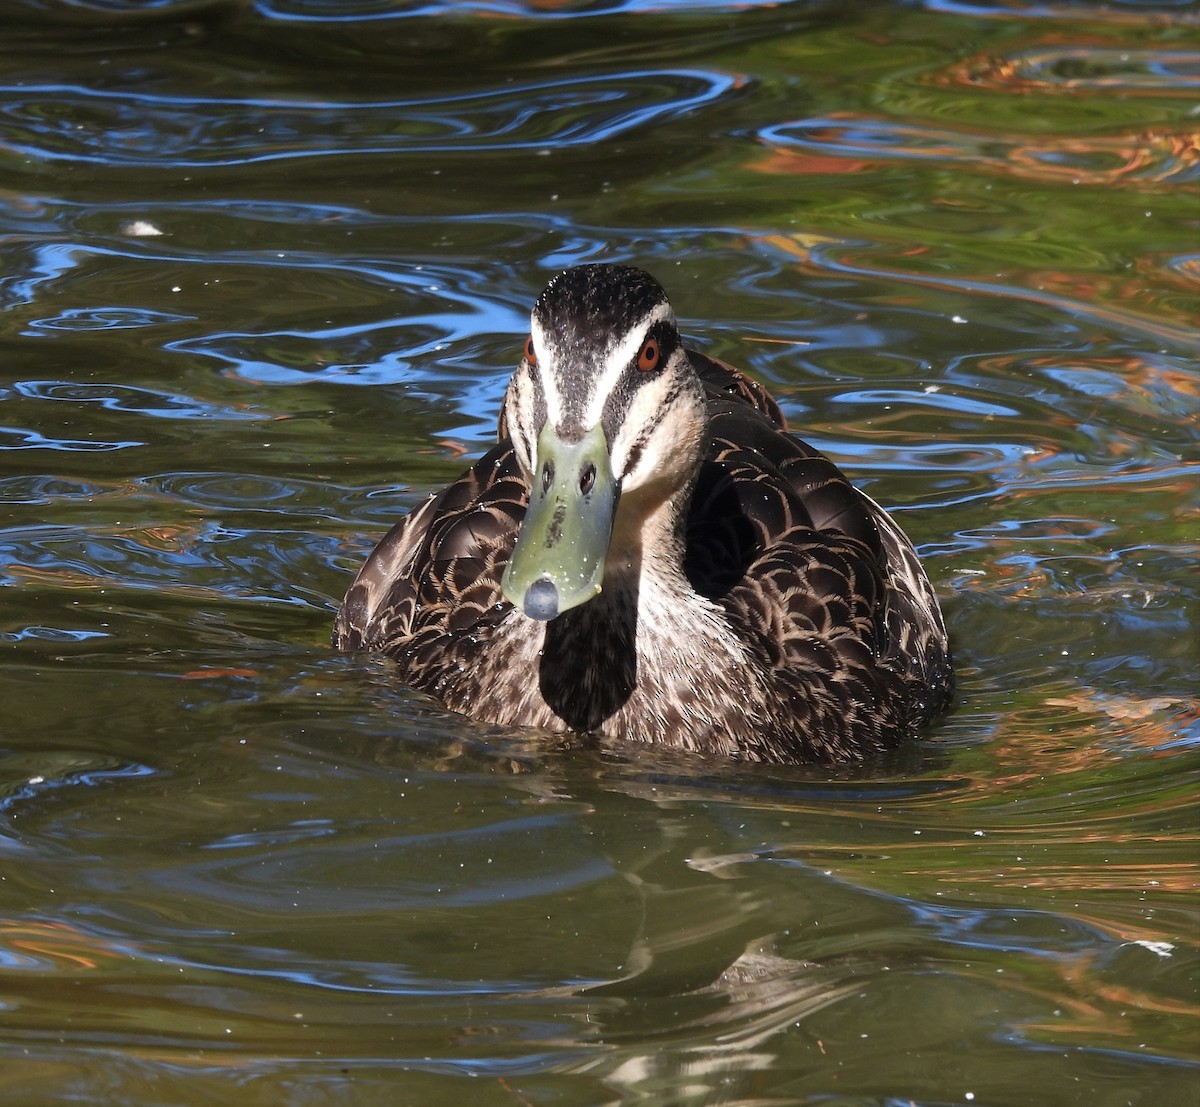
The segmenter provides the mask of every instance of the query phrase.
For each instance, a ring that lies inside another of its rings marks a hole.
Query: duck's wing
[[[937,601],[909,540],[885,512],[851,483],[831,461],[808,444],[787,433],[753,393],[730,379],[733,369],[723,366],[715,389],[711,373],[702,373],[709,390],[709,445],[688,518],[686,569],[695,589],[721,606],[747,647],[788,693],[794,692],[796,717],[819,710],[832,716],[827,724],[810,716],[804,728],[811,734],[848,734],[853,742],[844,749],[805,749],[803,756],[836,759],[889,745],[940,709],[949,693],[950,670],[945,631]]]
[[[350,586],[336,618],[332,644],[339,649],[371,649],[394,654],[403,648],[420,624],[440,621],[447,633],[476,622],[501,601],[500,576],[525,508],[528,493],[510,446],[506,442],[490,450],[461,477],[401,520],[377,545]]]
[[[827,457],[787,431],[784,417],[776,401],[758,384],[730,365],[688,351],[708,393],[708,446],[695,491],[689,520],[687,570],[694,587],[703,595],[721,594],[742,579],[755,559],[797,528],[813,531],[837,531],[863,544],[875,560],[883,562],[886,556],[875,516],[879,509],[856,489]]]

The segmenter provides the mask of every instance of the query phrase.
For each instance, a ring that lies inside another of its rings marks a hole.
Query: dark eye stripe
[[[642,347],[644,350],[646,343],[654,341],[658,348],[658,356],[655,367],[660,369],[665,367],[670,358],[679,345],[677,333],[672,326],[665,321],[659,321],[650,328]]]

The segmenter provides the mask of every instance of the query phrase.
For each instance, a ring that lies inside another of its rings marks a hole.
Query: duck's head
[[[601,589],[620,508],[619,534],[628,542],[654,517],[662,529],[661,508],[685,498],[694,480],[705,421],[704,391],[683,347],[666,293],[654,278],[633,267],[586,265],[566,270],[551,281],[534,304],[529,338],[504,400],[504,418],[516,456],[530,483],[529,505],[501,584],[506,597],[532,619],[548,620],[595,597]]]

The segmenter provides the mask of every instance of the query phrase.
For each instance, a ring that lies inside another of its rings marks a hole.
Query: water
[[[1198,1097],[1197,680],[1200,410],[1196,9],[1190,4],[388,4],[371,1],[26,3],[5,9],[0,75],[0,1086],[3,1104],[563,1104],[1194,1105]],[[634,261],[661,277],[692,340],[768,382],[793,422],[896,514],[919,544],[948,612],[962,681],[955,713],[888,762],[849,769],[760,769],[636,751],[606,752],[462,721],[396,685],[385,661],[333,655],[325,646],[335,604],[365,553],[395,519],[485,447],[535,292],[559,266],[594,259]]]

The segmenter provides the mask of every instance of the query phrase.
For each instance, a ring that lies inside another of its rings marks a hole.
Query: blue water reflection
[[[548,20],[603,16],[624,13],[632,15],[641,12],[657,13],[677,11],[687,14],[696,11],[731,12],[760,6],[775,7],[779,0],[606,0],[553,7],[531,0],[407,0],[399,5],[393,0],[352,0],[346,4],[339,0],[255,0],[255,8],[264,15],[275,19],[333,23],[374,21],[445,16],[460,17],[467,14],[488,16],[529,17]],[[178,3],[182,0],[158,0],[162,4]]]
[[[516,83],[488,91],[366,102],[260,98],[177,96],[72,85],[38,84],[0,85],[0,117],[6,121],[8,146],[21,156],[47,163],[94,163],[106,166],[198,168],[347,155],[559,149],[610,140],[649,126],[663,123],[726,97],[738,84],[733,76],[699,70],[632,70],[593,77],[571,76],[553,81]]]
[[[26,334],[41,331],[57,331],[72,332],[117,330],[139,328],[194,320],[194,316],[154,311],[142,308],[107,306],[82,309],[67,309],[53,316],[30,321]]]
[[[127,439],[123,440],[78,439],[45,435],[33,429],[0,425],[0,451],[41,450],[92,453],[121,450],[144,445],[144,440]]]
[[[194,398],[141,387],[111,383],[90,384],[71,381],[20,381],[13,384],[14,392],[30,399],[58,401],[74,405],[95,404],[109,411],[130,412],[155,418],[176,419],[211,419],[236,420],[258,418],[253,413],[237,410],[227,406],[205,403]]]
[[[390,298],[407,304],[411,314],[374,319],[360,324],[321,327],[306,331],[281,330],[259,333],[217,332],[164,344],[173,352],[197,353],[225,364],[234,375],[256,383],[291,384],[319,381],[368,386],[408,381],[420,395],[422,383],[441,357],[483,335],[517,335],[527,327],[526,312],[497,300],[485,290],[486,275],[438,265],[384,266],[373,260],[289,255],[286,259],[264,260],[259,264],[328,273],[343,272],[360,281],[386,286]]]

